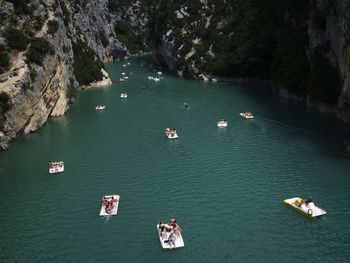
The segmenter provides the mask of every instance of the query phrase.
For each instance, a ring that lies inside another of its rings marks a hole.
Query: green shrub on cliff
[[[93,51],[86,43],[79,39],[75,42],[72,42],[73,49],[74,55],[74,62],[73,67],[75,76],[80,85],[86,85],[96,81],[102,80],[103,76],[101,70],[102,67],[99,61],[96,57]]]
[[[118,21],[115,25],[115,31],[117,35],[117,39],[128,49],[130,53],[134,54],[141,50],[145,50],[148,48],[144,45],[143,40],[145,37],[135,33],[136,30],[133,29],[133,27],[125,23],[119,22]]]
[[[51,54],[49,55],[54,55],[54,50],[50,43],[45,39],[43,38],[36,38],[34,39],[33,39],[30,45],[26,54],[26,61],[29,65],[29,63],[34,63],[41,66],[46,55]]]
[[[11,27],[6,30],[5,35],[8,46],[12,49],[18,50],[19,51],[25,51],[29,43],[29,41],[25,34],[21,31]]]
[[[9,54],[5,51],[0,51],[0,74],[1,74],[7,70],[10,64],[10,59]]]
[[[3,124],[5,120],[5,115],[6,111],[8,111],[10,107],[10,99],[6,92],[0,92],[0,129],[4,128],[3,127]]]
[[[59,25],[58,21],[56,20],[50,20],[50,22],[49,20],[47,24],[48,28],[47,33],[50,34],[55,34],[57,32]]]
[[[32,6],[30,5],[28,5],[28,1],[24,0],[6,0],[14,5],[15,12],[18,14],[32,15],[34,12],[34,10]]]

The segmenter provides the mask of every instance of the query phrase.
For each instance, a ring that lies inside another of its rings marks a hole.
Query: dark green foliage
[[[327,59],[316,49],[311,60],[311,68],[309,78],[309,85],[308,92],[310,99],[314,101],[318,101],[329,104],[336,104],[339,95],[341,90],[341,83],[340,79],[339,72],[336,68],[332,67]]]
[[[37,74],[35,70],[36,69],[31,68],[30,71],[30,77],[33,83],[35,80],[35,76],[36,78]]]
[[[45,22],[45,18],[40,16],[36,16],[34,19],[34,29],[37,31],[41,30],[41,29],[43,26]]]
[[[10,99],[7,93],[3,92],[0,92],[0,111],[2,112],[6,112],[10,107]]]
[[[59,25],[58,21],[56,20],[50,20],[47,25],[48,27],[48,34],[55,34],[57,32]]]
[[[75,76],[80,85],[86,85],[96,81],[102,80],[101,64],[100,64],[93,51],[87,44],[79,39],[77,42],[72,42],[73,49],[74,55],[74,62],[73,67]]]
[[[77,91],[74,85],[74,79],[71,78],[70,80],[70,84],[68,85],[67,86],[67,90],[66,95],[69,100],[70,98],[71,103],[76,97],[77,93]]]
[[[71,14],[70,11],[67,6],[65,2],[66,1],[60,0],[59,3],[61,7],[63,13],[64,19],[64,23],[66,27],[68,27],[71,21],[71,16],[70,18]]]
[[[26,50],[27,46],[29,42],[28,38],[27,38],[23,32],[14,28],[8,28],[5,33],[6,40],[8,45],[11,49],[16,49],[14,50],[22,51]]]
[[[117,39],[123,43],[129,51],[131,53],[137,53],[138,51],[147,49],[144,44],[142,40],[146,37],[136,34],[134,29],[128,24],[120,22],[117,22],[115,26],[115,31],[117,35]]]
[[[5,113],[9,110],[11,105],[10,104],[10,99],[6,92],[0,92],[0,130],[1,128],[2,130],[5,119]]]
[[[75,87],[72,85],[68,85],[67,87],[67,91],[66,95],[68,99],[75,99],[76,97],[76,92],[77,94]]]
[[[29,91],[27,90],[32,90],[32,87],[29,82],[23,82],[21,86],[21,89],[25,92]]]
[[[31,43],[29,48],[26,54],[27,63],[34,63],[41,66],[44,59],[47,54],[54,55],[54,50],[50,43],[45,39],[43,38],[35,38]]]
[[[9,54],[5,51],[0,51],[0,74],[1,74],[7,70],[10,65],[10,59]]]
[[[15,10],[16,13],[19,14],[23,14],[31,16],[33,14],[34,10],[31,6],[32,5],[28,5],[29,0],[6,0],[9,2],[13,3]]]
[[[300,96],[304,96],[306,94],[307,82],[309,71],[309,62],[306,53],[306,47],[308,39],[305,25],[303,21],[299,23],[284,23],[283,30],[281,30],[277,38],[277,44],[273,54],[272,69],[272,75],[275,82],[279,85]]]

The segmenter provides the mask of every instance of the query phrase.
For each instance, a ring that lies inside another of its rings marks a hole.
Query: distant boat
[[[119,195],[106,195],[102,197],[102,202],[100,211],[99,215],[101,216],[116,215],[117,215],[120,197]]]
[[[325,213],[327,212],[320,208],[315,206],[314,202],[310,199],[305,199],[305,200],[299,197],[293,197],[295,198],[286,199],[285,198],[284,203],[289,205],[293,207],[306,215],[310,217],[317,217],[327,214]]]
[[[49,169],[49,173],[51,174],[56,173],[60,173],[64,171],[64,162],[62,161],[58,161],[60,162],[50,162],[48,163]]]
[[[217,122],[217,127],[221,128],[226,127],[228,126],[228,122],[222,119]]]
[[[121,93],[120,96],[120,98],[127,98],[128,94],[127,96],[127,93]]]
[[[123,77],[119,78],[119,80],[120,82],[124,82],[126,80],[124,79],[126,78]]]
[[[171,130],[170,128],[166,128],[165,133],[165,134],[168,138],[169,139],[175,139],[179,138],[177,134],[176,130]]]
[[[243,112],[239,114],[241,116],[246,119],[253,119],[254,117],[251,112]]]

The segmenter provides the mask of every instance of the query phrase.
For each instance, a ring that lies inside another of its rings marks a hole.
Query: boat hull
[[[218,122],[217,125],[217,127],[222,128],[224,128],[228,126],[228,123],[226,122],[222,123]]]
[[[285,198],[284,203],[296,209],[304,214],[309,217],[318,217],[322,216],[326,214],[326,211],[314,205],[313,202],[308,205],[303,204],[299,206],[295,204],[298,203],[299,203],[304,200],[303,199],[299,197],[293,197],[295,198],[286,199]]]
[[[249,115],[249,116],[244,113],[240,113],[240,116],[244,118],[245,119],[252,119],[255,117],[253,115]]]
[[[52,174],[56,173],[60,173],[64,172],[64,165],[63,167],[53,168],[49,168],[49,173]]]

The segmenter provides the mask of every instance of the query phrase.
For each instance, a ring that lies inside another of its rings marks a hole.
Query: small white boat
[[[173,249],[177,248],[184,247],[184,241],[180,231],[176,236],[173,232],[168,232],[165,230],[162,234],[160,227],[159,229],[159,224],[157,224],[157,230],[161,245],[163,249]],[[170,245],[169,240],[173,240],[173,244],[171,244]]]
[[[285,198],[284,203],[289,205],[300,211],[306,215],[310,217],[318,217],[326,214],[326,211],[316,206],[315,206],[314,202],[310,199],[305,199],[305,200],[299,197],[293,197],[295,198],[286,199]]]
[[[121,75],[125,76],[127,74],[124,72],[122,72]]]
[[[120,197],[119,195],[106,195],[102,197],[101,207],[99,215],[101,216],[116,215],[117,215]]]
[[[105,105],[98,105],[94,108],[97,110],[101,110],[105,109]]]
[[[152,79],[156,82],[161,81],[159,80],[161,79],[157,78]]]
[[[159,71],[157,73],[158,75],[162,75],[163,73]]]
[[[169,139],[175,139],[179,138],[177,134],[176,130],[171,130],[170,128],[166,128],[165,133],[165,134],[168,138]]]
[[[149,79],[147,80],[153,80],[155,78],[151,76],[146,77]]]
[[[130,65],[130,62],[128,62],[127,65]]]
[[[50,162],[48,163],[49,169],[49,173],[51,174],[56,173],[60,173],[64,171],[64,162],[62,161],[58,161],[60,162]]]
[[[124,79],[127,80],[129,79],[128,76],[125,76]]]
[[[119,80],[119,82],[125,82],[125,78],[123,77],[122,76]]]
[[[249,112],[243,112],[239,114],[240,116],[246,119],[252,119],[255,117]]]
[[[217,122],[217,127],[221,128],[226,127],[228,126],[228,122],[227,121],[223,121],[221,120]]]
[[[127,93],[121,93],[120,96],[120,98],[127,98],[128,94],[127,96]]]

